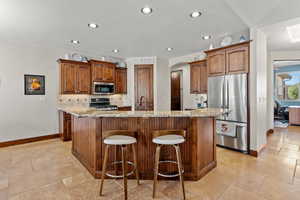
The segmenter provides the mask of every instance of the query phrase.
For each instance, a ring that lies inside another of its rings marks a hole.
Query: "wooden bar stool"
[[[182,187],[183,199],[185,200],[185,192],[183,174],[184,172],[182,162],[180,149],[179,144],[184,143],[185,141],[185,137],[186,133],[185,130],[159,130],[153,132],[153,137],[152,142],[158,145],[156,146],[155,159],[154,177],[153,188],[153,198],[155,198],[156,189],[157,183],[157,178],[158,174],[160,176],[169,178],[174,177],[178,177],[179,175],[181,185]],[[161,147],[161,146],[165,145],[170,145],[174,147],[176,151],[176,153],[177,161],[169,161],[171,160],[161,161],[159,160]],[[159,164],[162,163],[173,163],[177,164],[178,168],[178,174],[168,175],[160,173],[159,172]]]
[[[135,172],[138,186],[139,184],[139,176],[137,160],[136,148],[135,145],[137,142],[135,135],[137,133],[125,130],[114,130],[112,131],[107,131],[103,133],[103,142],[105,145],[105,151],[102,170],[100,188],[100,197],[102,194],[104,179],[105,175],[106,175],[112,178],[123,178],[124,188],[124,199],[127,200],[127,177],[131,175]],[[120,176],[107,173],[106,172],[108,157],[109,146],[110,147],[114,145],[115,147],[116,145],[121,147],[122,155],[122,161],[114,161],[112,164],[114,165],[122,163],[122,172],[124,172]],[[127,161],[127,146],[130,144],[133,152],[133,155],[134,163]],[[131,172],[127,172],[127,166],[128,164],[133,166],[134,167],[132,171]]]

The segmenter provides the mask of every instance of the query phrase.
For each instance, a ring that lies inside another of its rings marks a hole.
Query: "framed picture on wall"
[[[45,95],[45,76],[41,75],[24,75],[24,83],[25,95]]]

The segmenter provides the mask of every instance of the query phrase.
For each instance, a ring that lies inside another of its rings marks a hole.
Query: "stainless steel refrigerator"
[[[238,74],[236,75],[230,75],[211,77],[208,78],[208,107],[213,108],[226,108],[230,110],[230,113],[224,115],[217,118],[216,123],[217,144],[219,145],[244,152],[248,152],[248,133],[247,128],[248,126],[247,121],[248,113],[247,100],[248,102],[247,93],[247,74]]]

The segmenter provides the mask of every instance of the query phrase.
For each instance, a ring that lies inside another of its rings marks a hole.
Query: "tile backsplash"
[[[110,98],[110,101],[111,105],[116,105],[120,107],[123,106],[129,106],[131,105],[130,98],[126,95],[117,94],[113,95],[103,96],[83,95],[59,95],[57,100],[58,106],[71,107],[89,107],[89,103],[91,98]]]

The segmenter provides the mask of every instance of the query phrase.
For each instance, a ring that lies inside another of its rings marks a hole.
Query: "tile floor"
[[[275,133],[268,138],[268,145],[259,158],[256,158],[220,148],[217,149],[217,153],[218,167],[198,182],[194,182],[186,181],[186,194],[188,200],[296,200],[300,200],[300,127],[290,127],[287,129],[276,129]],[[21,200],[85,200],[108,199],[112,200],[123,199],[122,186],[122,181],[106,180],[104,187],[104,197],[98,197],[99,184],[99,180],[95,180],[79,162],[70,154],[71,142],[64,143],[57,139],[51,140],[4,148],[0,148],[0,200]],[[152,199],[152,181],[142,181],[141,185],[137,187],[135,180],[129,180],[129,199],[138,200],[143,200]],[[178,182],[170,181],[160,181],[158,188],[157,199],[168,200],[181,198]]]

